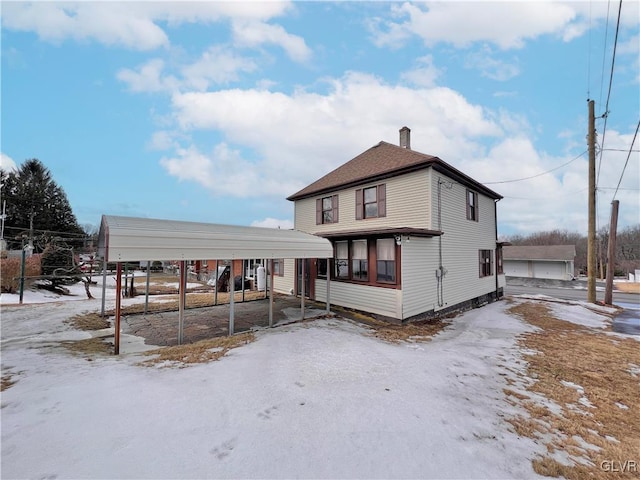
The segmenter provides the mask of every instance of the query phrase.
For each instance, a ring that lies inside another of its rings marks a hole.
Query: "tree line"
[[[27,242],[32,241],[36,252],[41,252],[54,238],[63,239],[66,243],[76,246],[82,245],[86,234],[80,226],[63,189],[54,181],[51,173],[39,159],[28,159],[17,170],[6,172],[0,169],[0,180],[3,203],[6,205],[4,231],[4,237],[8,249],[21,249]]]
[[[576,251],[575,266],[580,274],[587,274],[587,236],[579,233],[556,229],[549,231],[537,232],[526,235],[517,234],[504,237],[503,240],[513,245],[527,246],[556,245],[575,245]],[[616,239],[615,270],[616,275],[627,275],[640,267],[640,223],[632,226],[628,226],[618,230]],[[597,233],[596,252],[597,274],[598,278],[605,278],[606,274],[607,256],[609,236],[608,228],[601,228]]]

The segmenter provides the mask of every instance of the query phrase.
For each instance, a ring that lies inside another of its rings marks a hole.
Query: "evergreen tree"
[[[56,236],[82,239],[84,232],[78,223],[63,189],[55,183],[49,170],[37,159],[31,159],[24,162],[22,166],[16,171],[2,174],[2,196],[6,203],[5,237],[12,248],[21,248],[22,236],[28,236],[32,218],[36,249],[47,244],[47,239]]]

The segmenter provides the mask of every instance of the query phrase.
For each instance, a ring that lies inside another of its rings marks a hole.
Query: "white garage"
[[[515,277],[560,280],[570,280],[574,278],[575,245],[554,245],[550,246],[503,246],[504,273],[508,277]]]

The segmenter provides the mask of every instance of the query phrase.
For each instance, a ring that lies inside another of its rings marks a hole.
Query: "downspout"
[[[439,258],[438,269],[436,270],[437,288],[437,302],[439,307],[443,307],[445,305],[444,298],[444,277],[446,274],[446,270],[443,265],[442,236],[442,220],[441,209],[442,211],[441,203],[441,187],[444,183],[447,189],[451,189],[454,185],[449,182],[443,182],[439,176],[437,187],[437,213],[438,229],[441,233],[438,237],[438,242]]]
[[[438,241],[439,259],[438,268],[436,272],[437,286],[437,298],[438,306],[441,307],[443,306],[443,286],[442,271],[443,267],[442,250],[442,235],[438,235]],[[440,178],[438,178],[437,193],[437,211],[438,229],[441,233],[441,187],[442,183]]]

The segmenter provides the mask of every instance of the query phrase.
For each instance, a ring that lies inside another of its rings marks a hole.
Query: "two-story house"
[[[278,291],[302,293],[301,262],[305,262],[304,294],[322,301],[326,298],[327,280],[329,276],[332,304],[402,321],[426,317],[436,313],[481,304],[501,297],[504,284],[501,249],[497,241],[496,205],[501,196],[438,158],[411,150],[409,127],[400,129],[400,146],[381,142],[289,197],[295,204],[295,229],[327,238],[333,243],[334,259],[283,260],[277,267],[273,284]]]

